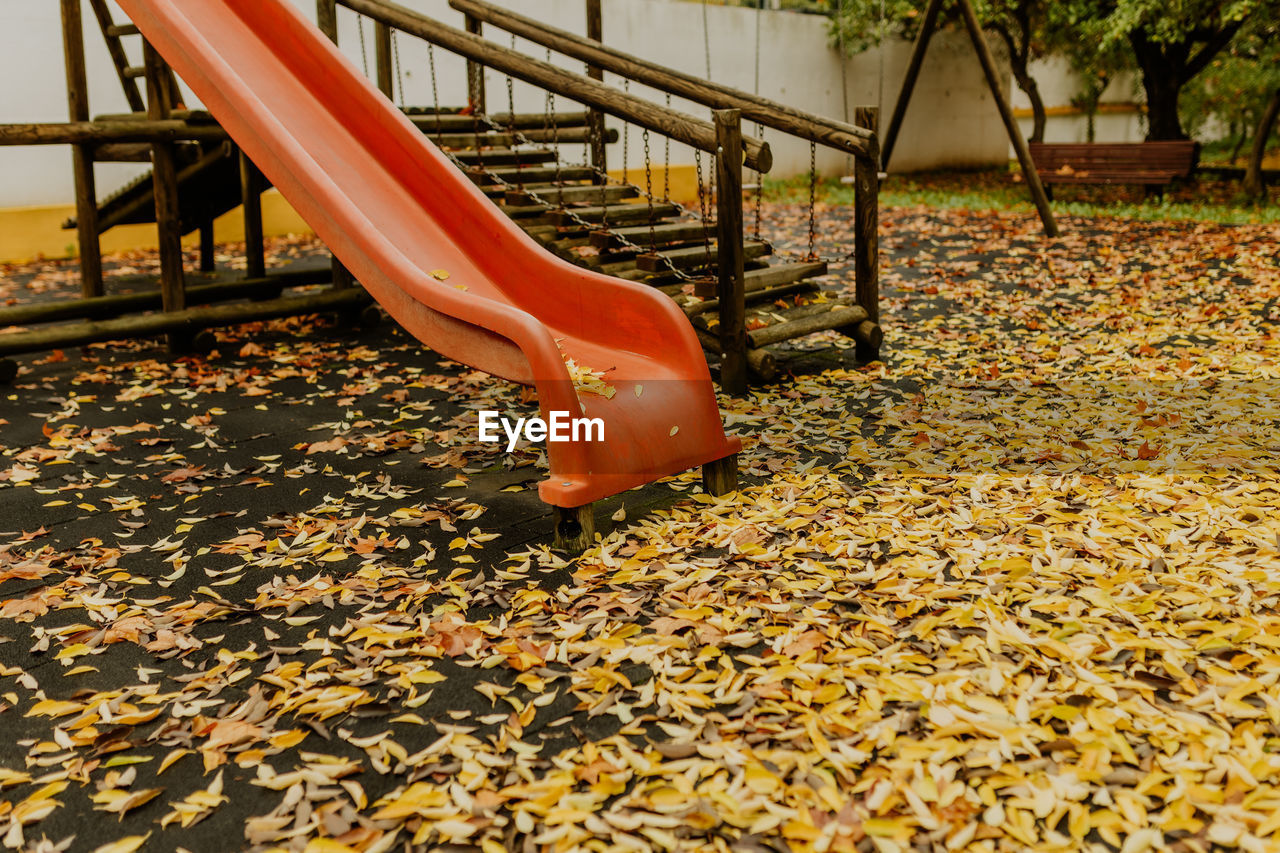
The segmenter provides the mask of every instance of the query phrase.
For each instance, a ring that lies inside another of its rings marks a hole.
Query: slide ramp
[[[120,6],[232,137],[379,303],[408,331],[441,355],[503,378],[535,387],[544,420],[556,412],[604,420],[605,441],[548,443],[551,476],[538,487],[542,500],[569,509],[738,452],[740,441],[725,436],[708,369],[690,323],[669,298],[647,287],[581,269],[546,252],[500,211],[287,0],[120,0]]]

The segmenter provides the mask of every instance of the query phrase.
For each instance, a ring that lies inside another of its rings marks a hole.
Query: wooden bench
[[[1194,141],[1155,141],[1135,143],[1032,143],[1029,148],[1039,176],[1051,198],[1053,184],[1116,184],[1141,185],[1162,196],[1164,187],[1175,179],[1189,177],[1196,164],[1199,151]]]

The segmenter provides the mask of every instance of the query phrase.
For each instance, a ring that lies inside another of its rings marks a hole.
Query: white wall
[[[842,62],[828,40],[825,18],[792,13],[709,6],[712,79],[749,91],[756,90],[755,46],[758,26],[761,48],[759,94],[836,119],[851,115],[855,105],[877,103],[883,90],[885,122],[907,62],[910,44],[899,41]],[[1008,146],[978,65],[962,33],[943,33],[934,39],[894,156],[894,171],[1004,163]],[[66,121],[67,113],[58,6],[53,2],[0,3],[0,76],[24,83],[0,88],[0,122]],[[700,75],[705,73],[701,4],[662,0],[605,0],[604,9],[605,43],[645,58]],[[0,148],[0,208],[71,203],[73,197],[70,157],[66,147]],[[92,113],[121,112],[128,108],[91,13],[86,7],[85,20]],[[428,49],[419,39],[398,38],[405,103],[429,107],[433,102]],[[576,33],[585,30],[583,0],[508,0],[512,9]],[[459,105],[465,101],[465,71],[461,60],[437,49],[437,88],[442,105]],[[775,153],[774,176],[794,174],[808,170],[808,144],[765,131]],[[99,192],[104,196],[144,168],[137,165],[98,165]],[[357,66],[362,62],[356,16],[340,10],[340,44]],[[462,17],[442,0],[400,0],[404,4],[458,27]],[[517,111],[543,111],[544,93],[516,82],[514,89]],[[490,111],[506,110],[506,77],[489,71],[486,76]],[[842,174],[847,162],[842,154],[819,150],[819,170]],[[636,169],[642,164],[640,132],[631,129],[627,164]],[[691,150],[673,143],[670,161],[681,165],[694,162]],[[705,118],[708,110],[676,99],[673,106]],[[622,144],[615,144],[610,152],[610,168],[622,166]],[[134,62],[141,60],[140,39],[126,38]],[[651,145],[655,163],[663,161],[663,142],[655,136]],[[372,28],[365,24],[368,65],[373,65]],[[517,48],[542,58],[545,50],[519,40]],[[485,34],[505,45],[511,37],[488,27]],[[638,86],[631,91],[660,102],[662,95]],[[580,64],[556,55],[553,62],[580,71]],[[313,0],[290,0],[313,15]],[[848,104],[843,103],[842,69],[847,78]],[[570,110],[577,106],[557,98],[557,109]]]

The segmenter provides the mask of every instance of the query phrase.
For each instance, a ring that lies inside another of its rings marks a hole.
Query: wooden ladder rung
[[[637,259],[637,267],[648,272],[659,272],[673,267],[685,270],[712,266],[718,259],[718,246],[713,243],[709,245],[700,245],[640,255]],[[743,247],[744,259],[753,259],[772,253],[772,247],[767,243],[760,241],[746,241]],[[646,241],[641,234],[636,242],[642,246]]]
[[[636,197],[639,193],[635,187],[626,185],[555,187],[537,187],[526,184],[526,191],[522,192],[518,189],[509,189],[506,194],[506,203],[514,205],[538,203],[540,201],[555,204],[569,204],[604,200],[606,204]],[[537,200],[530,194],[536,194]]]
[[[107,27],[105,31],[106,36],[112,38],[118,38],[128,36],[140,35],[140,31],[136,25],[132,24],[114,24]]]
[[[656,220],[679,213],[680,207],[669,203],[656,203],[651,207],[647,204],[629,204],[598,206],[587,206],[560,211],[553,214],[557,225],[570,226],[577,224],[577,220],[594,223],[604,221],[606,215],[610,223],[631,224]]]
[[[754,291],[746,295],[746,302],[749,307],[754,303],[769,302],[799,293],[811,293],[816,292],[818,285],[810,280],[801,280],[794,282],[763,290]],[[691,318],[707,313],[718,310],[720,300],[714,298],[697,301],[688,301],[680,304],[685,314]]]
[[[458,150],[450,153],[461,162],[474,165],[483,165],[487,164],[498,165],[529,164],[547,163],[557,159],[557,154],[554,150],[542,148],[518,150],[507,148],[496,148],[485,150]]]
[[[129,66],[124,69],[123,73],[126,78],[131,79],[136,79],[145,77],[145,67],[141,66]]]
[[[705,225],[698,221],[664,223],[654,227],[652,237],[660,244],[678,243],[693,240],[702,240],[707,237],[713,237],[716,233],[716,223],[710,222]],[[642,245],[647,245],[651,236],[647,226],[613,228],[595,232],[592,236],[592,244],[598,248],[604,249],[623,244],[627,241]]]
[[[528,183],[544,183],[557,180],[566,181],[589,180],[596,176],[596,172],[590,167],[564,167],[558,170],[554,167],[537,166],[521,168],[503,168],[485,169],[472,172],[473,180],[501,180],[511,184]]]

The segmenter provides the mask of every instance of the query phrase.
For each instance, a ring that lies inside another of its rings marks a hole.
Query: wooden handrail
[[[710,123],[614,89],[583,75],[565,71],[553,65],[498,45],[386,0],[339,0],[340,4],[361,14],[520,80],[563,95],[586,105],[704,151],[715,152],[718,144],[715,126]],[[744,140],[744,166],[760,172],[768,172],[772,167],[772,154],[768,144],[755,140]]]
[[[743,118],[780,131],[860,157],[877,160],[879,155],[876,134],[866,129],[813,115],[758,96],[682,73],[619,51],[480,0],[450,0],[450,5],[457,10],[545,47],[632,80],[715,109],[739,109]]]

